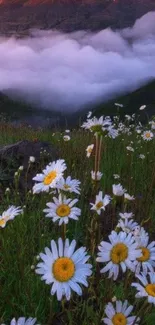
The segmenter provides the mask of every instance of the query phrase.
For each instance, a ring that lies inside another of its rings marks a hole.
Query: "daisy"
[[[58,246],[54,240],[51,241],[51,249],[45,247],[45,254],[41,252],[40,256],[43,262],[38,264],[37,265],[36,273],[42,275],[41,279],[45,280],[46,284],[52,284],[51,291],[51,295],[57,294],[57,299],[60,301],[64,295],[68,301],[71,297],[71,289],[77,293],[78,295],[82,295],[82,290],[79,284],[82,284],[87,287],[88,286],[87,277],[93,273],[91,269],[93,265],[86,263],[89,258],[86,251],[86,247],[81,247],[75,251],[76,243],[74,239],[69,245],[69,239],[66,239],[64,243],[60,237],[58,240]]]
[[[130,146],[128,146],[125,148],[129,151],[134,152],[134,148]]]
[[[133,217],[134,215],[131,211],[131,213],[124,212],[126,213],[119,213],[119,216],[123,219],[128,219]]]
[[[57,183],[61,178],[63,175],[64,170],[67,168],[64,160],[62,159],[55,161],[46,166],[42,173],[36,175],[33,179],[33,180],[38,182],[38,184],[35,184],[33,187],[33,193],[38,193],[44,191],[48,192],[50,188],[55,188],[57,184]]]
[[[103,175],[104,174],[98,171],[97,170],[97,174],[95,171],[91,171],[91,176],[92,180],[97,181],[101,180],[101,179]]]
[[[87,152],[86,156],[89,158],[90,157],[94,147],[94,144],[89,145],[86,149],[86,154]]]
[[[96,199],[95,204],[91,203],[90,204],[92,205],[91,210],[95,210],[99,216],[101,214],[101,210],[104,210],[105,211],[106,204],[107,206],[110,202],[111,198],[109,195],[105,195],[103,199],[103,193],[101,190],[97,196],[96,194]]]
[[[147,141],[153,140],[152,139],[154,136],[152,132],[148,130],[144,132],[143,131],[142,138]]]
[[[69,220],[70,219],[78,220],[78,218],[81,214],[81,209],[77,208],[78,207],[73,207],[78,201],[78,199],[73,199],[75,200],[70,199],[66,199],[65,195],[64,197],[60,194],[58,199],[55,197],[53,197],[53,199],[54,203],[50,203],[50,202],[46,204],[48,208],[43,210],[46,214],[46,217],[52,218],[53,222],[57,222],[55,221],[59,220],[59,225],[62,225],[62,223],[68,224]]]
[[[80,190],[79,186],[81,182],[79,180],[75,179],[71,179],[71,177],[69,176],[65,179],[62,177],[57,184],[57,188],[64,191],[72,193],[74,192],[75,193],[80,194]]]
[[[145,276],[148,272],[149,271],[153,272],[154,271],[155,263],[155,241],[154,241],[149,244],[149,238],[150,237],[146,236],[142,238],[141,237],[140,246],[137,248],[140,248],[142,251],[142,256],[138,258],[137,259],[134,263],[136,267],[135,272],[139,274],[142,271]]]
[[[25,317],[21,317],[17,320],[14,318],[12,319],[10,325],[35,325],[36,323],[36,318],[31,318],[31,317],[27,319]]]
[[[68,135],[64,135],[63,138],[64,141],[66,142],[70,140],[72,138]]]
[[[108,318],[103,318],[104,324],[111,325],[137,325],[140,320],[138,317],[136,320],[136,316],[132,316],[128,317],[131,313],[133,309],[133,307],[132,305],[128,305],[128,301],[126,299],[124,302],[116,300],[116,305],[115,309],[112,303],[108,303],[105,308],[105,313],[107,317]]]
[[[140,298],[147,297],[149,303],[151,303],[155,305],[155,272],[149,272],[149,281],[148,278],[143,273],[135,275],[140,281],[142,284],[142,285],[138,283],[133,283],[130,285],[136,288],[138,292],[135,296],[136,298]]]
[[[126,201],[127,200],[131,201],[135,200],[134,196],[130,196],[128,193],[124,193],[124,197]]]
[[[0,227],[4,228],[6,224],[7,221],[12,220],[18,215],[22,213],[23,213],[23,209],[20,208],[22,207],[16,207],[12,205],[13,206],[11,206],[6,210],[4,211],[0,217]]]
[[[146,107],[146,105],[142,105],[139,109],[140,110],[144,110]]]
[[[107,132],[108,130],[108,134],[107,135],[111,138],[115,139],[119,134],[118,130],[114,128],[111,126],[109,128],[108,126]],[[103,127],[103,132],[105,130]]]
[[[99,119],[95,117],[94,117],[91,119],[87,119],[87,121],[83,123],[82,127],[86,129],[88,129],[92,132],[102,132],[102,128],[108,126],[110,126],[112,123],[110,118],[107,119],[106,117],[105,120],[103,116],[102,115]]]
[[[113,194],[116,196],[123,196],[126,191],[127,190],[123,188],[121,184],[116,184],[118,185],[114,184],[112,186],[113,190]]]
[[[130,220],[126,219],[124,220],[120,219],[118,223],[117,227],[121,228],[122,230],[123,231],[127,233],[129,233],[133,231],[134,230],[137,225],[138,227],[138,223],[136,222],[132,219]]]
[[[117,174],[113,174],[114,179],[119,179],[121,177]]]
[[[144,239],[146,240],[146,237],[149,238],[149,234],[145,231],[143,227],[139,226],[138,226],[134,229],[133,234],[134,238],[137,243],[138,246],[141,246]]]
[[[109,271],[109,278],[113,277],[115,281],[118,277],[120,268],[122,269],[123,273],[126,272],[127,267],[128,268],[134,272],[135,268],[134,263],[135,259],[141,256],[141,250],[137,248],[137,243],[135,243],[134,238],[131,233],[127,234],[125,232],[121,232],[117,233],[114,230],[109,236],[110,243],[103,241],[102,241],[98,247],[99,249],[98,256],[96,260],[99,262],[108,262],[106,266],[99,272],[104,273],[108,271]]]

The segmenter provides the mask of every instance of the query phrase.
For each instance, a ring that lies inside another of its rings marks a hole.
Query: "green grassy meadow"
[[[155,237],[155,140],[145,141],[134,130],[131,135],[121,134],[115,139],[104,137],[103,141],[100,170],[104,174],[101,180],[95,187],[91,179],[90,173],[94,168],[94,159],[95,153],[93,152],[90,158],[86,158],[86,149],[89,144],[95,143],[93,134],[83,129],[74,129],[69,132],[71,140],[66,143],[63,139],[65,132],[61,133],[57,130],[28,128],[24,126],[14,127],[8,123],[0,123],[0,145],[10,144],[25,139],[33,141],[45,141],[49,142],[59,149],[61,159],[65,160],[67,167],[65,177],[69,175],[81,181],[81,191],[77,205],[82,211],[78,221],[70,220],[67,226],[66,235],[70,240],[76,239],[78,247],[85,245],[90,256],[90,262],[93,266],[93,274],[88,278],[89,288],[82,288],[84,294],[80,297],[73,293],[70,301],[57,302],[56,296],[50,296],[50,285],[45,284],[35,272],[35,267],[38,262],[37,255],[49,246],[52,239],[56,240],[62,236],[62,229],[42,212],[47,202],[51,202],[53,194],[45,193],[33,194],[29,192],[23,193],[19,192],[18,185],[14,187],[7,183],[6,187],[10,187],[10,192],[6,192],[5,186],[1,184],[1,208],[0,215],[9,205],[24,206],[24,213],[6,224],[6,228],[0,228],[0,323],[9,324],[13,316],[17,319],[22,316],[29,317],[36,317],[39,324],[46,325],[90,325],[98,325],[103,324],[104,310],[106,304],[115,296],[119,300],[128,300],[130,304],[134,305],[134,316],[143,304],[144,299],[135,299],[136,290],[130,286],[135,277],[130,272],[120,277],[115,281],[108,279],[107,274],[100,274],[100,270],[103,264],[96,263],[97,247],[101,240],[108,241],[108,236],[112,230],[116,228],[119,212],[123,212],[125,208],[123,201],[117,205],[109,204],[104,212],[99,216],[90,210],[90,202],[94,202],[96,194],[101,190],[106,194],[112,195],[112,184],[121,183],[130,195],[134,195],[135,200],[128,204],[127,211],[135,213],[134,219],[145,228],[152,241]],[[142,313],[141,325],[155,325],[155,307],[150,308],[149,303]],[[29,167],[36,169],[36,173],[41,171],[52,159],[49,155],[39,166],[37,161]],[[128,151],[126,148],[131,142],[135,152]],[[120,179],[114,179],[113,173],[120,175]],[[92,237],[94,237],[95,245],[92,250]],[[144,159],[139,158],[140,154],[146,155]],[[95,220],[95,229],[92,225],[92,220]],[[76,197],[72,193],[70,197]]]

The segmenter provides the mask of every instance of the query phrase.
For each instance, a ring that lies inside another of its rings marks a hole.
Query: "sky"
[[[22,39],[8,38],[0,37],[0,91],[11,96],[23,99],[37,107],[66,111],[75,111],[81,109],[86,105],[93,104],[106,100],[127,91],[131,91],[137,88],[142,84],[155,77],[155,12],[150,12],[145,15],[136,21],[133,27],[120,30],[113,31],[109,28],[96,33],[91,33],[87,31],[80,31],[70,34],[66,34],[55,31],[44,31],[34,30],[29,37]]]

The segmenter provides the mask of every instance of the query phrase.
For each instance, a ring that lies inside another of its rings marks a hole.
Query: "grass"
[[[4,122],[0,127],[0,145],[13,143],[23,139],[47,141],[56,146],[60,151],[60,158],[65,159],[67,166],[66,176],[71,175],[72,178],[78,178],[81,182],[81,193],[78,204],[82,211],[79,221],[69,221],[67,228],[67,238],[76,239],[78,246],[86,246],[91,258],[93,266],[93,274],[89,279],[89,287],[83,290],[83,296],[79,297],[74,293],[70,302],[59,303],[55,296],[50,296],[50,286],[41,281],[39,276],[35,274],[34,267],[38,263],[37,255],[44,251],[44,247],[49,247],[51,239],[57,240],[62,233],[61,227],[44,216],[43,210],[48,202],[52,200],[52,195],[48,194],[31,195],[33,193],[20,194],[18,190],[12,187],[10,193],[6,193],[2,187],[1,202],[1,214],[10,205],[25,205],[24,214],[7,223],[6,227],[0,230],[0,260],[1,264],[0,281],[0,323],[10,324],[11,319],[22,316],[29,317],[36,317],[39,323],[43,325],[75,325],[79,324],[84,325],[90,324],[95,325],[104,324],[101,320],[104,315],[104,306],[115,296],[119,299],[128,299],[131,304],[135,305],[137,312],[143,303],[143,298],[138,304],[135,298],[135,289],[129,286],[135,277],[130,274],[120,277],[116,283],[108,279],[106,275],[100,274],[101,264],[95,262],[97,251],[96,247],[103,239],[107,241],[111,230],[116,227],[118,220],[118,214],[124,208],[123,204],[115,206],[109,205],[99,219],[95,216],[99,232],[94,254],[92,254],[91,239],[94,235],[91,222],[94,215],[90,209],[90,202],[94,202],[96,195],[100,189],[106,194],[112,195],[112,184],[120,182],[127,190],[131,194],[135,196],[135,201],[129,204],[128,211],[133,211],[136,221],[144,226],[152,241],[155,237],[155,140],[146,143],[135,131],[131,135],[123,134],[115,139],[104,138],[101,165],[100,169],[103,174],[102,180],[95,191],[90,176],[90,172],[94,167],[94,155],[88,159],[85,152],[87,145],[94,143],[93,135],[81,129],[70,131],[71,140],[65,143],[63,139],[63,133],[47,130],[27,128],[23,126],[16,128]],[[145,310],[145,315],[140,324],[155,325],[155,308],[152,308],[150,313]],[[133,141],[134,152],[127,151],[126,147]],[[120,180],[114,180],[113,174],[120,174]],[[144,160],[139,158],[139,153],[146,156]]]

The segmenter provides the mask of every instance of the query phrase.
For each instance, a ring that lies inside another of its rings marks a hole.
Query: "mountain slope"
[[[155,0],[81,0],[0,0],[0,33],[8,35],[16,33],[22,35],[27,34],[30,28],[51,29],[55,28],[67,32],[71,32],[75,30],[85,29],[94,30],[99,30],[107,27],[116,28],[122,28],[130,26],[134,24],[135,20],[150,11],[155,10]]]

